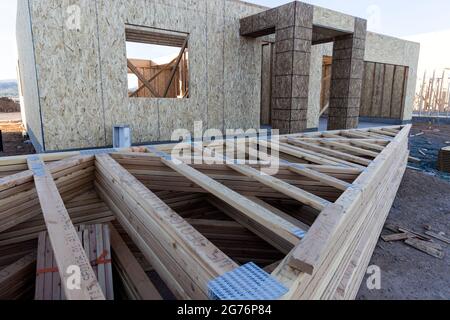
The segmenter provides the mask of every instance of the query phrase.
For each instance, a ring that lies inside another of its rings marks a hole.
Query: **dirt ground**
[[[421,159],[421,163],[417,164],[411,164],[411,166],[421,169],[426,173],[433,176],[437,176],[449,181],[450,183],[450,174],[437,171],[437,164],[439,151],[444,147],[450,146],[450,125],[442,125],[426,123],[418,123],[413,126],[411,133],[410,144],[411,156]],[[415,136],[415,135],[423,133],[423,135]]]
[[[422,132],[426,134],[409,139],[412,155],[423,160],[421,164],[412,166],[422,168],[423,172],[412,170],[407,170],[396,199],[387,221],[388,224],[398,225],[423,234],[425,225],[429,225],[438,232],[444,232],[450,238],[450,176],[437,171],[436,167],[438,151],[450,141],[450,125],[441,126],[424,124],[418,124],[413,126],[412,135]],[[438,240],[433,241],[443,246],[445,255],[443,260],[428,255],[408,246],[402,242],[387,243],[380,239],[372,258],[371,265],[376,265],[380,267],[382,274],[382,281],[381,290],[368,290],[365,279],[357,299],[364,300],[395,300],[450,299],[450,245]],[[393,233],[384,229],[383,234],[391,234]],[[424,156],[417,150],[421,149],[427,155]]]
[[[0,152],[0,157],[9,156],[30,154],[35,153],[34,149],[30,142],[26,141],[23,136],[23,129],[22,122],[11,116],[15,114],[0,114],[0,131],[2,132],[3,148],[3,152]]]

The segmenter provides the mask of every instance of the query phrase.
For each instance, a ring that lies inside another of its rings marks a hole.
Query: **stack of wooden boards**
[[[440,171],[450,173],[450,147],[445,147],[440,150],[438,161],[438,168]]]
[[[98,225],[81,226],[77,228],[79,238],[90,261],[106,299],[109,300],[114,300],[114,295],[111,254],[110,241],[110,234],[108,225],[96,224]],[[61,279],[51,243],[47,232],[42,232],[39,236],[37,255],[36,288],[35,295],[35,300],[51,300],[55,301],[62,300],[66,300],[64,292],[62,289]]]
[[[153,283],[152,283],[140,264],[114,226],[110,225],[110,238],[113,251],[112,257],[113,265],[117,274],[117,276],[121,281],[122,287],[118,287],[123,290],[121,290],[123,298],[131,300],[163,300],[160,294]]]
[[[386,225],[385,229],[389,230],[395,234],[385,235],[381,237],[385,242],[404,241],[406,245],[408,245],[416,249],[434,257],[439,259],[443,259],[444,255],[444,251],[443,247],[439,244],[434,242],[434,240],[438,240],[445,243],[450,244],[450,239],[446,238],[444,233],[437,233],[431,230],[431,227],[428,226],[429,230],[422,234],[405,228],[400,226],[390,225]]]
[[[287,297],[297,299],[351,299],[355,298],[385,221],[393,202],[407,164],[408,154],[408,141],[409,127],[397,133],[387,134],[395,137],[336,203],[325,209],[314,223],[306,236],[297,248],[293,250],[282,265],[275,271],[275,275],[284,283],[292,289]]]
[[[0,300],[13,300],[30,299],[33,294],[33,286],[35,278],[34,276],[34,272],[36,268],[36,252],[33,251],[10,265],[0,270]]]
[[[281,299],[354,299],[357,293],[385,221],[395,197],[408,161],[408,137],[411,126],[389,127],[289,135],[270,139],[238,139],[233,141],[248,151],[227,163],[213,162],[223,156],[210,146],[221,147],[228,141],[188,145],[190,151],[204,154],[203,163],[191,163],[197,156],[169,156],[176,145],[170,144],[132,150],[116,150],[93,152],[89,155],[76,153],[42,156],[46,163],[26,158],[0,159],[0,172],[13,174],[0,179],[0,269],[16,270],[15,275],[24,272],[16,263],[27,255],[37,254],[38,273],[36,299],[63,299],[62,290],[58,290],[58,274],[39,270],[53,270],[67,252],[61,244],[57,251],[45,236],[45,232],[69,236],[65,227],[101,224],[115,220],[110,226],[112,251],[106,261],[112,260],[112,270],[105,271],[103,264],[94,264],[93,277],[106,298],[112,298],[111,274],[121,285],[118,291],[130,299],[161,299],[160,290],[153,285],[142,267],[144,258],[163,281],[173,296],[179,299],[208,299],[211,295],[209,284],[214,280],[251,262],[270,273],[272,278],[289,290]],[[107,243],[99,239],[94,227],[77,227],[76,231],[90,261],[98,262],[101,244],[107,249]],[[62,198],[61,202],[53,205],[45,204],[45,189]],[[47,217],[57,213],[68,219],[50,226]],[[266,173],[274,158],[279,165],[278,170],[270,175]],[[17,283],[18,292],[7,293],[9,298],[26,294]],[[264,150],[255,161],[249,157],[256,150]],[[7,276],[4,283],[17,281],[18,277]]]

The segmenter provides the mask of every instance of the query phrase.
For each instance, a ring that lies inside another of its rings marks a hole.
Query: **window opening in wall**
[[[176,98],[178,99],[189,98],[189,69],[188,34],[151,28],[137,27],[132,27],[126,26],[126,33],[127,62],[128,70],[128,91],[129,97],[140,98]]]

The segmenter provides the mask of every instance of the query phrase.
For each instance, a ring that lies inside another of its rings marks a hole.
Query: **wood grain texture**
[[[36,187],[53,250],[63,284],[65,295],[68,300],[104,300],[105,298],[90,264],[90,262],[83,248],[77,233],[71,221],[66,208],[53,179],[50,173],[43,162],[38,158],[33,159],[29,159],[28,164],[34,175],[34,179]],[[81,281],[81,289],[69,289],[67,285],[70,275],[66,273],[69,268],[74,266],[78,266],[83,274]],[[45,291],[44,298],[46,298]]]

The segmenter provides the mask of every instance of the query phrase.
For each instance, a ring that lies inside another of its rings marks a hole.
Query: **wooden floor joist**
[[[52,299],[53,295],[70,299],[100,299],[111,298],[112,283],[109,276],[113,271],[100,264],[94,269],[82,245],[89,242],[90,257],[110,246],[104,232],[95,231],[97,241],[95,245],[77,231],[75,226],[107,223],[116,220],[110,225],[112,254],[106,257],[115,271],[123,295],[129,299],[162,299],[159,288],[148,278],[148,270],[159,276],[175,299],[207,299],[215,296],[214,281],[251,263],[271,274],[271,279],[289,291],[278,299],[355,299],[377,241],[402,179],[409,155],[408,140],[411,125],[374,128],[304,133],[260,139],[253,137],[180,144],[169,144],[135,148],[0,158],[0,291],[0,296],[9,299],[31,297],[25,285],[36,279],[35,268],[57,267],[63,286],[63,293],[52,287],[54,274],[39,277],[38,288],[53,288],[39,293],[42,299]],[[81,290],[69,290],[65,284],[69,266],[79,266],[84,276]],[[226,157],[218,150],[230,143],[237,144],[236,155]],[[38,245],[38,236],[47,232],[51,245]],[[183,147],[183,154],[176,152],[178,147]]]

